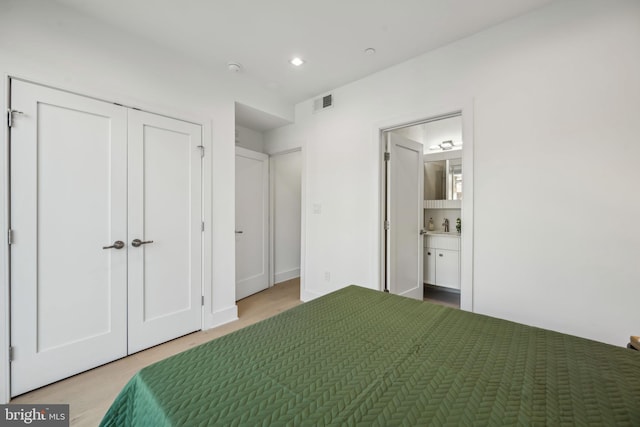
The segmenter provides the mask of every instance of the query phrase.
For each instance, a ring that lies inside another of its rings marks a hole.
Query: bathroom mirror
[[[462,200],[462,162],[460,158],[425,162],[425,173],[424,196],[424,200]]]

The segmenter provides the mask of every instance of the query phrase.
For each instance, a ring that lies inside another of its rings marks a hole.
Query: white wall
[[[27,1],[4,1],[0,24],[0,70],[5,73],[98,97],[186,119],[202,122],[210,128],[212,149],[209,158],[212,163],[212,199],[213,243],[214,305],[220,308],[233,305],[234,281],[234,268],[233,251],[228,250],[234,243],[234,190],[233,186],[235,146],[234,102],[239,99],[277,116],[290,117],[292,110],[268,91],[236,74],[198,68],[192,62],[158,46],[140,41],[132,36],[82,16],[53,2]]]
[[[205,290],[206,304],[205,327],[233,320],[236,316],[235,295],[235,263],[234,244],[234,101],[243,102],[275,116],[292,119],[290,106],[276,98],[271,92],[258,86],[240,75],[200,68],[191,61],[151,43],[142,41],[129,34],[78,14],[72,10],[53,2],[26,0],[3,0],[0,16],[0,71],[3,76],[11,75],[92,96],[203,124],[205,129],[204,142],[208,149],[205,159],[205,220],[207,224],[205,241]],[[5,278],[0,295],[0,316],[3,320],[0,329],[0,352],[5,355],[8,338],[6,331],[8,286],[5,245],[0,245],[2,258],[0,277]],[[0,170],[2,178],[0,220],[7,227],[5,191],[6,158],[3,154]],[[4,82],[0,87],[2,112],[7,109],[7,89]],[[0,378],[7,378],[8,365],[2,357]],[[6,391],[0,383],[0,402],[6,398]]]
[[[235,126],[236,136],[235,140],[237,146],[261,153],[265,153],[264,140],[263,133],[241,126],[237,125]]]
[[[266,153],[272,155],[303,147],[305,145],[306,135],[300,131],[302,127],[295,125],[291,125],[289,126],[284,126],[272,129],[264,132],[264,144]]]
[[[270,168],[272,184],[273,218],[274,283],[278,283],[300,276],[301,208],[301,179],[302,157],[301,150],[270,156]]]
[[[547,7],[332,91],[340,103],[330,110],[311,115],[312,100],[296,105],[296,124],[268,134],[268,144],[277,141],[280,150],[304,140],[305,224],[305,254],[302,297],[308,299],[354,282],[374,289],[379,286],[378,162],[376,125],[422,114],[426,117],[450,112],[469,102],[474,106],[474,311],[624,346],[640,324],[640,285],[640,230],[634,222],[640,217],[640,197],[634,183],[639,182],[640,88],[640,2],[633,0],[566,0]],[[321,213],[314,213],[313,206],[321,206]],[[625,227],[616,226],[624,217]]]

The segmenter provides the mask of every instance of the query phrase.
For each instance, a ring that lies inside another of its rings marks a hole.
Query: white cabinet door
[[[236,301],[268,288],[269,284],[269,192],[269,168],[268,155],[237,147],[236,152],[236,168],[235,175],[236,179],[235,198],[236,240]]]
[[[431,248],[425,248],[425,254],[424,258],[425,260],[424,265],[424,269],[425,283],[435,285],[436,283],[436,250]]]
[[[103,249],[117,241],[127,242],[127,155],[126,110],[116,105],[16,80],[11,80],[11,108],[21,111],[11,128],[11,220],[15,240],[11,247],[11,344],[14,348],[14,359],[11,365],[11,395],[14,396],[127,355],[126,319],[127,247]]]
[[[129,327],[128,341],[130,354],[143,349],[200,329],[201,325],[201,217],[201,126],[136,110],[129,110],[128,124],[129,146],[129,190],[128,223],[129,265],[128,269]],[[135,243],[136,239],[142,242],[139,246]]]
[[[435,266],[436,273],[436,284],[440,286],[458,289],[460,289],[459,272],[459,251],[436,249],[436,268]],[[434,249],[428,249],[432,251]]]

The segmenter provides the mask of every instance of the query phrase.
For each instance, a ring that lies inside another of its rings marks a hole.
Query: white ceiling
[[[242,64],[242,73],[292,103],[300,102],[426,52],[460,39],[499,23],[557,0],[263,0],[55,0],[81,12],[183,54],[211,70],[225,70],[229,61]],[[296,55],[308,61],[301,67],[295,68],[287,62]],[[363,49],[375,47],[377,54],[367,56]]]

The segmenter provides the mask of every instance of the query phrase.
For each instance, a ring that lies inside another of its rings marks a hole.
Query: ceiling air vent
[[[315,99],[313,103],[313,112],[316,113],[316,112],[324,110],[333,106],[333,103],[332,94],[329,94],[322,97]]]

